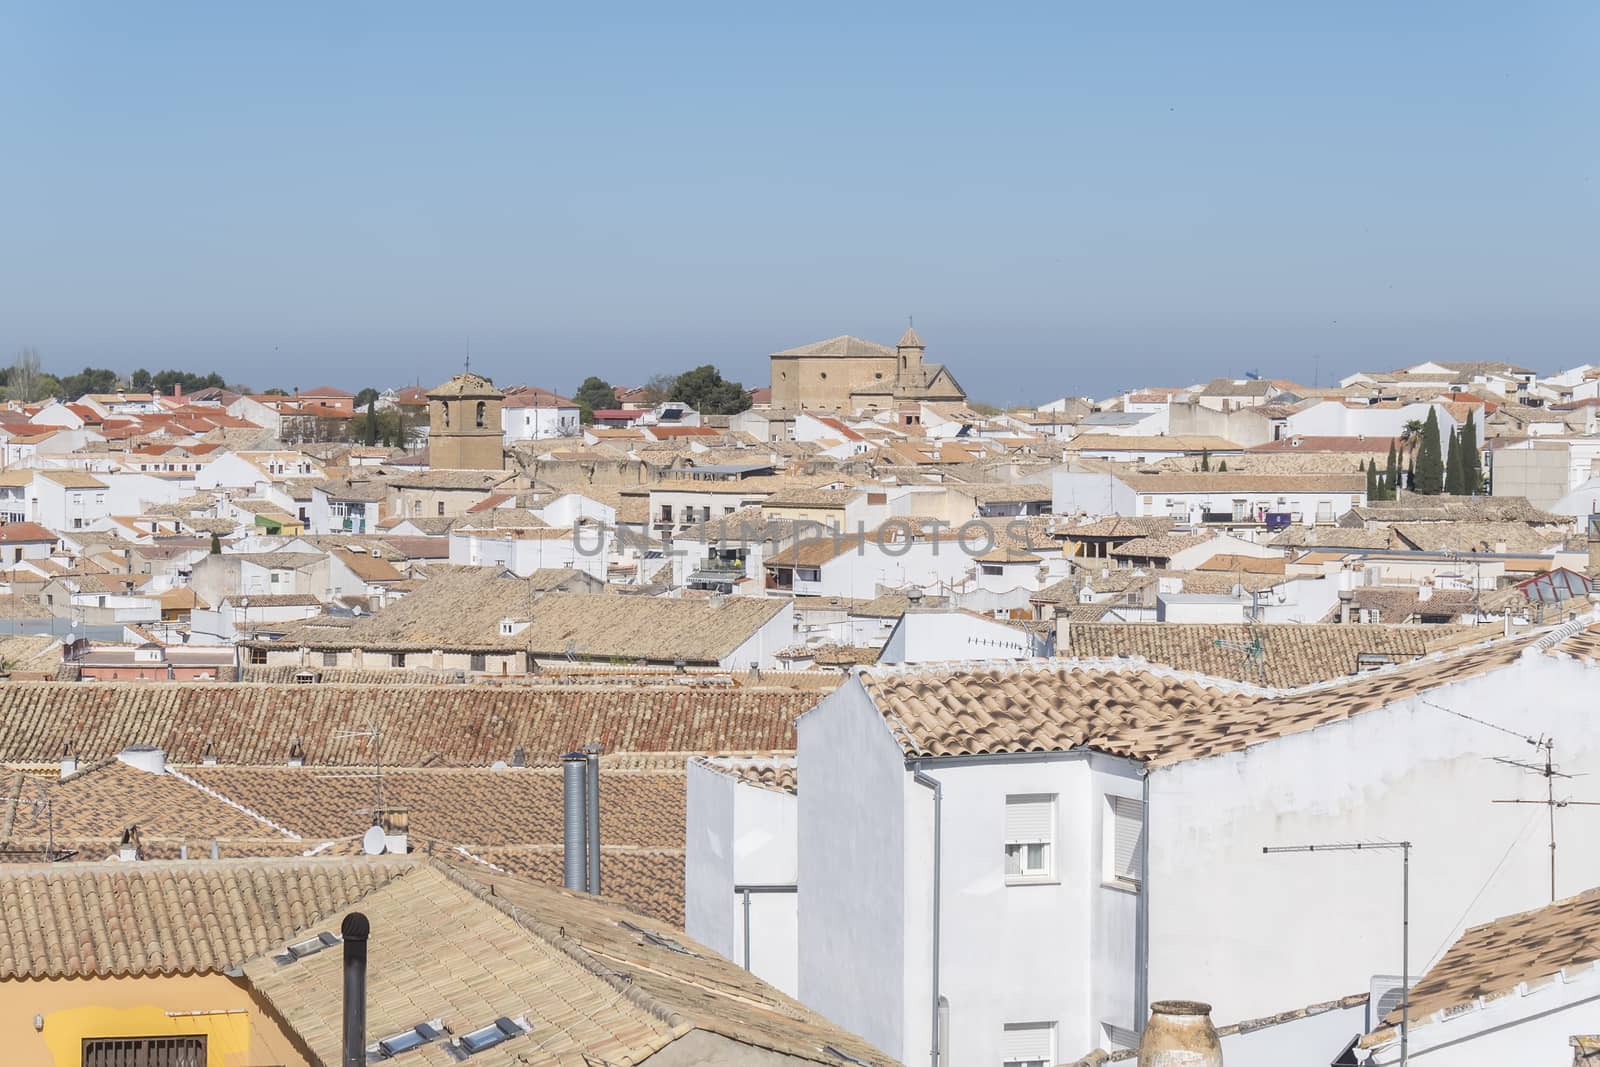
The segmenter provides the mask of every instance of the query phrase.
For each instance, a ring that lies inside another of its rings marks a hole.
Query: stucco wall
[[[207,1036],[207,1067],[253,1067],[262,1063],[298,1067],[308,1063],[276,1020],[256,1004],[244,982],[213,974],[196,976],[18,980],[0,982],[0,1044],[7,1067],[80,1067],[84,1038],[201,1035]],[[43,1015],[43,1029],[34,1029],[34,1015]],[[168,1016],[168,1012],[203,1012],[198,1015]]]
[[[1440,688],[1382,709],[1227,755],[1159,768],[1151,773],[1151,998],[1191,997],[1209,1001],[1219,1025],[1365,991],[1373,974],[1400,973],[1401,859],[1399,853],[1262,855],[1263,846],[1411,839],[1411,972],[1418,975],[1466,926],[1550,902],[1545,811],[1540,806],[1492,803],[1496,799],[1542,797],[1542,780],[1495,758],[1537,759],[1521,735],[1553,735],[1557,762],[1566,773],[1600,772],[1600,719],[1593,714],[1597,672],[1574,662],[1533,654],[1507,668]],[[1583,846],[1588,830],[1572,813],[1558,813],[1558,896],[1569,895],[1600,882],[1600,852]],[[1464,720],[1429,704],[1454,709],[1514,732]]]
[[[924,1050],[926,1045],[904,1048],[905,1019],[903,977],[906,941],[908,934],[904,912],[905,861],[904,768],[901,753],[858,681],[851,679],[798,720],[798,755],[806,800],[798,816],[799,940],[804,947],[799,963],[799,1000],[899,1059]]]

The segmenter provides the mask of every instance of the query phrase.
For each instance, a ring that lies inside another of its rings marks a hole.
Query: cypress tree
[[[1408,457],[1406,477],[1406,486],[1410,491],[1415,492],[1416,488],[1415,455]]]
[[[1460,433],[1460,448],[1463,454],[1463,494],[1476,494],[1482,492],[1483,484],[1482,459],[1478,444],[1474,415],[1470,414]]]
[[[378,430],[375,405],[375,398],[369,398],[367,410],[366,445],[370,447],[376,445],[378,438]]]
[[[1203,449],[1199,468],[1201,472],[1208,472],[1211,470],[1209,460],[1209,449]]]
[[[1414,490],[1420,494],[1437,495],[1444,489],[1445,474],[1443,449],[1436,409],[1431,407],[1424,425],[1421,446],[1415,462]]]
[[[1392,438],[1385,468],[1384,499],[1395,499],[1399,483],[1400,469],[1398,454],[1395,442]]]
[[[1225,459],[1220,462],[1218,470],[1220,472],[1227,472],[1228,468]]]
[[[1459,446],[1459,441],[1456,433],[1452,432],[1449,437],[1449,445],[1447,455],[1445,471],[1445,492],[1450,495],[1457,496],[1464,494],[1462,465],[1463,459],[1462,451]]]
[[[1382,499],[1375,462],[1370,457],[1366,469],[1366,493],[1368,501]]]

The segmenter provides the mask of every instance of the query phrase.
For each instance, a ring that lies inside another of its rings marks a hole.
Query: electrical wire
[[[1510,856],[1522,839],[1538,812],[1533,811],[1513,836],[1511,841],[1500,859],[1472,899],[1462,911],[1420,973],[1426,974],[1442,956],[1447,947],[1454,939],[1466,918],[1499,874]]]

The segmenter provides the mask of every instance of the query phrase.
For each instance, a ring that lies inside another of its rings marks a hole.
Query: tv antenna
[[[1494,761],[1518,768],[1526,772],[1540,775],[1546,782],[1546,797],[1542,799],[1494,799],[1493,804],[1534,804],[1546,806],[1548,817],[1548,840],[1550,871],[1550,896],[1552,904],[1557,900],[1556,877],[1556,853],[1557,847],[1555,814],[1557,809],[1572,806],[1600,806],[1600,802],[1573,800],[1569,798],[1557,799],[1554,795],[1554,783],[1556,778],[1573,779],[1574,775],[1561,772],[1553,762],[1553,738],[1546,736],[1524,739],[1544,754],[1542,763],[1522,761],[1501,757],[1491,757]]]
[[[46,862],[52,863],[70,856],[72,852],[64,851],[58,855],[54,843],[53,799],[50,789],[46,786],[41,786],[43,800],[31,800],[21,796],[0,798],[0,804],[9,804],[16,808],[27,807],[32,812],[36,823],[41,807],[44,811],[47,824],[47,842],[45,852]]]
[[[1259,591],[1251,591],[1252,603],[1249,609],[1250,621],[1246,624],[1249,641],[1236,641],[1219,638],[1213,641],[1213,647],[1239,652],[1243,657],[1245,675],[1254,674],[1259,685],[1266,686],[1265,661],[1265,648],[1259,632],[1256,628],[1260,615]]]
[[[337,739],[361,738],[373,741],[374,757],[374,770],[370,772],[360,772],[344,774],[323,774],[320,778],[361,778],[370,777],[375,779],[375,802],[372,812],[375,826],[381,819],[384,811],[383,794],[383,772],[381,750],[381,722],[377,721],[367,729],[340,732],[332,736]]]

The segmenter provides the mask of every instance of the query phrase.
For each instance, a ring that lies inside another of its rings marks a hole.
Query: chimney
[[[366,1067],[366,981],[367,951],[371,924],[362,912],[352,912],[343,919],[340,930],[343,941],[343,1042],[342,1067]]]
[[[60,777],[66,777],[75,773],[78,768],[78,762],[71,745],[69,744],[64,748],[60,763]]]
[[[293,767],[302,767],[304,764],[304,751],[300,739],[297,737],[293,739],[288,756],[288,766]]]
[[[133,824],[123,828],[119,844],[118,857],[119,862],[133,862],[141,860],[140,837],[137,825]]]
[[[166,773],[165,755],[162,749],[153,745],[137,744],[128,747],[119,752],[116,758],[120,762],[143,772],[160,775]]]
[[[571,752],[562,756],[563,796],[563,884],[566,889],[580,892],[587,891],[587,874],[585,834],[586,782],[587,756],[580,752]]]
[[[385,853],[404,855],[408,850],[407,839],[409,820],[409,808],[386,807],[379,815],[379,824],[382,828],[385,836]]]
[[[1151,1004],[1151,1015],[1141,1036],[1138,1052],[1138,1067],[1224,1067],[1219,1038],[1210,1018],[1211,1005],[1193,1001],[1167,1000]]]
[[[527,756],[525,748],[518,746],[513,749],[511,761],[511,766],[515,768],[525,768],[527,765]]]

